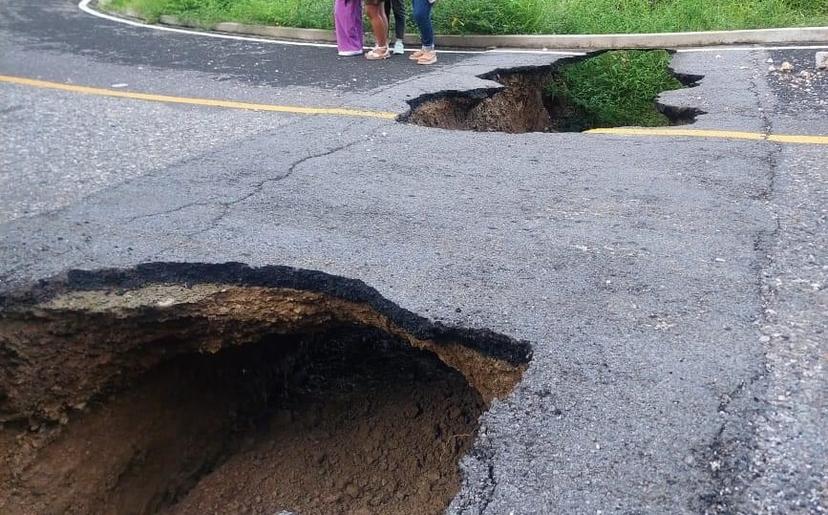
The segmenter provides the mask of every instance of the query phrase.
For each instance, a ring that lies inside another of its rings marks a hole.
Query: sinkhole
[[[622,50],[597,52],[558,60],[550,65],[498,69],[478,77],[500,83],[501,87],[459,91],[452,90],[426,94],[409,101],[410,111],[399,118],[403,122],[442,129],[515,133],[538,132],[579,132],[600,127],[681,125],[692,123],[703,111],[693,108],[670,106],[657,101],[658,94],[666,91],[696,86],[703,76],[677,73],[670,68],[671,53],[664,50]]]
[[[473,446],[480,417],[494,399],[505,397],[519,381],[532,354],[529,345],[489,331],[455,328],[433,323],[395,305],[359,281],[284,267],[251,268],[238,264],[213,265],[157,263],[126,270],[78,271],[0,296],[0,512],[7,513],[350,513],[438,513],[444,511],[460,486],[459,459]]]

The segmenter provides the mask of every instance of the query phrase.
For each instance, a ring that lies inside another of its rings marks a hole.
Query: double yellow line
[[[348,108],[324,108],[252,103],[235,101],[150,94],[45,81],[13,76],[0,75],[0,82],[33,87],[100,96],[176,104],[180,104],[292,114],[371,118],[387,120],[396,120],[397,113]],[[672,128],[608,128],[587,131],[588,134],[642,137],[681,137],[760,141],[794,144],[821,145],[828,145],[828,135],[787,135],[752,132]]]

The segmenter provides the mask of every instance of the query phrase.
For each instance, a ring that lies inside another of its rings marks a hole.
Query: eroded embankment
[[[409,101],[410,111],[400,117],[400,121],[435,128],[489,132],[523,133],[530,132],[578,132],[598,127],[610,127],[619,125],[596,121],[595,114],[575,103],[562,93],[567,89],[552,87],[562,82],[566,68],[596,59],[608,53],[603,51],[575,57],[560,59],[549,65],[498,69],[477,77],[499,83],[501,87],[459,91],[451,90],[426,94]],[[652,100],[652,112],[661,114],[665,125],[680,125],[692,123],[703,111],[693,108],[671,106]],[[647,90],[643,85],[618,84],[606,77],[601,81],[595,80],[593,95],[597,97],[625,96],[624,88]],[[661,75],[667,74],[676,81],[677,87],[694,87],[703,77],[699,75],[680,74],[667,67]],[[655,80],[660,76],[653,70],[629,70],[641,75],[640,81]],[[616,80],[629,80],[625,71],[616,73]]]
[[[78,512],[175,513],[235,512],[268,513],[294,509],[303,513],[356,512],[434,513],[443,511],[459,487],[458,461],[473,442],[480,416],[492,400],[507,395],[518,382],[530,356],[529,345],[490,332],[448,328],[429,322],[388,302],[361,282],[282,267],[253,269],[240,265],[153,264],[126,271],[79,272],[0,299],[0,505],[4,513]]]

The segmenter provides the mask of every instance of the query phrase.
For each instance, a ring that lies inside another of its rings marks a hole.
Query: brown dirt
[[[88,292],[68,294],[32,308],[4,314],[0,322],[0,352],[9,359],[0,376],[0,496],[0,513],[276,513],[283,509],[307,513],[436,513],[444,510],[459,487],[459,459],[474,441],[479,417],[491,399],[507,394],[519,379],[524,367],[493,359],[462,345],[419,340],[369,307],[320,294],[293,290],[202,285],[194,287],[154,286],[126,292]]]
[[[553,122],[545,105],[546,101],[544,91],[545,85],[551,80],[552,71],[529,71],[517,73],[506,73],[488,78],[503,84],[504,88],[498,92],[482,99],[473,95],[438,98],[420,104],[406,117],[406,121],[419,125],[455,130],[469,130],[487,132],[498,132],[517,133],[550,131],[553,127]]]

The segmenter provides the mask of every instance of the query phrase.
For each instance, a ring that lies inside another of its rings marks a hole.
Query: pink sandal
[[[437,63],[437,53],[434,49],[429,51],[424,51],[416,61],[417,65],[431,65]]]
[[[375,47],[365,55],[368,60],[380,60],[387,59],[391,57],[391,52],[388,46],[382,47]]]

